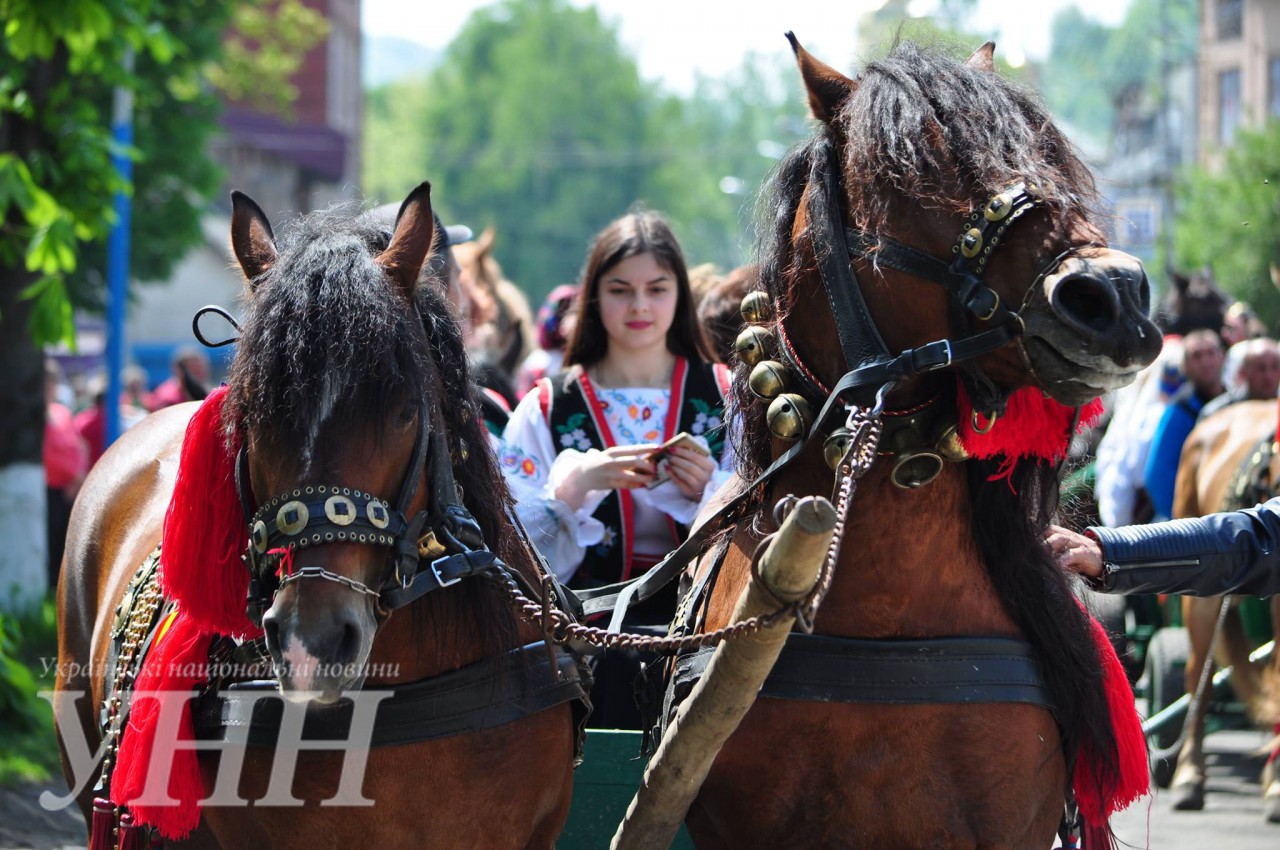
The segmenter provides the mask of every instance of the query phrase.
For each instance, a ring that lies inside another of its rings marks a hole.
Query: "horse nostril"
[[[348,622],[343,624],[337,647],[335,659],[341,663],[349,663],[357,657],[360,645],[360,633],[353,623]]]
[[[1118,318],[1116,297],[1108,282],[1086,275],[1070,275],[1058,283],[1053,292],[1050,303],[1060,316],[1097,333],[1104,333],[1114,326]]]

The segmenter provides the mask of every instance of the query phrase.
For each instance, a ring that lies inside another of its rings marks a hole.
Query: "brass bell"
[[[894,485],[903,489],[914,489],[928,484],[938,476],[943,468],[943,460],[940,455],[928,450],[907,451],[898,455],[891,472],[891,479]]]
[[[774,399],[787,389],[788,379],[786,368],[783,364],[775,360],[766,360],[757,364],[752,370],[749,376],[748,385],[753,394],[762,399],[769,400]]]
[[[769,332],[759,326],[749,326],[744,329],[735,340],[734,347],[735,352],[739,359],[750,366],[754,366],[762,361],[766,356],[771,340],[771,336]]]
[[[948,423],[934,440],[934,450],[945,460],[951,462],[960,462],[969,459],[970,455],[964,447],[958,435],[958,428],[956,423]]]
[[[760,323],[768,321],[772,315],[772,306],[771,301],[767,293],[758,290],[748,293],[742,300],[740,308],[741,314],[745,321],[749,323]]]
[[[979,254],[983,245],[982,231],[977,228],[971,228],[960,238],[960,253],[967,258],[973,258]]]
[[[824,442],[823,449],[825,463],[834,471],[838,469],[840,464],[848,450],[853,435],[847,428],[838,428],[829,435]]]
[[[810,406],[802,396],[792,393],[784,393],[773,400],[766,413],[767,424],[773,434],[781,439],[790,440],[800,439],[808,430],[812,415]]]

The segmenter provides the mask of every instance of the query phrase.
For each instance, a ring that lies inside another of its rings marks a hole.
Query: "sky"
[[[758,0],[593,0],[603,17],[618,24],[621,41],[636,55],[643,78],[662,81],[671,91],[688,94],[697,73],[720,78],[739,66],[746,52],[784,53],[787,49],[783,33],[791,29],[806,48],[827,63],[845,72],[854,66],[857,21],[866,12],[882,5],[884,0],[787,0],[769,3]],[[1057,10],[1075,4],[1089,17],[1113,26],[1121,21],[1131,0],[980,0],[970,28],[997,41],[997,52],[1015,65],[1019,57],[1042,59],[1049,49],[1049,24]],[[362,0],[362,26],[366,35],[398,36],[436,49],[449,44],[473,11],[494,0]],[[927,14],[936,4],[930,0],[912,0],[911,11]],[[577,6],[593,5],[592,0],[571,0]]]

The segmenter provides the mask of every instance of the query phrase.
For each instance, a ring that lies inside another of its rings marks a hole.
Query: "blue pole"
[[[104,448],[114,442],[121,432],[120,403],[124,362],[125,324],[130,260],[131,194],[120,190],[114,197],[114,208],[117,219],[109,234],[107,249],[107,309],[106,354],[107,390],[105,405],[105,427]],[[112,133],[118,148],[112,163],[125,182],[132,184],[132,161],[126,150],[133,144],[133,91],[127,87],[119,86],[114,90],[112,125]],[[126,70],[132,72],[133,50],[128,48],[124,61]]]

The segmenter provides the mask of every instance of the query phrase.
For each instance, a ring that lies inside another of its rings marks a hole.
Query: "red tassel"
[[[1113,777],[1098,772],[1098,755],[1091,740],[1084,740],[1077,755],[1073,776],[1073,790],[1084,822],[1085,848],[1114,846],[1108,823],[1111,815],[1125,808],[1149,793],[1149,772],[1147,747],[1127,676],[1103,627],[1090,615],[1093,639],[1102,664],[1105,694],[1117,750],[1117,769]]]
[[[160,711],[160,699],[182,699],[183,705],[178,736],[180,740],[195,740],[189,700],[193,691],[207,679],[208,650],[212,635],[181,608],[165,629],[157,637],[136,681],[135,692],[165,692],[162,697],[139,700],[132,706],[127,726],[122,738],[111,785],[111,798],[116,805],[128,806],[139,823],[151,824],[169,839],[182,839],[198,825],[200,817],[198,801],[205,795],[195,750],[172,750],[169,759],[168,795],[178,804],[166,806],[149,805],[136,802],[145,789],[153,750],[158,746],[164,748],[168,742],[156,740],[156,726]]]
[[[974,431],[972,403],[961,383],[957,391],[958,432],[962,445],[971,456],[982,460],[1000,456],[1013,461],[1025,458],[1055,462],[1065,456],[1069,442],[1069,432],[1075,409],[1044,396],[1037,387],[1022,387],[1011,394],[1005,411],[985,434]],[[1077,432],[1093,424],[1103,414],[1101,399],[1095,399],[1082,407]],[[979,410],[982,422],[986,423],[984,412]]]
[[[161,588],[167,597],[176,600],[185,612],[207,630],[242,637],[257,633],[244,614],[248,575],[241,558],[249,537],[235,481],[235,465],[238,446],[228,443],[223,426],[223,408],[228,390],[220,386],[205,399],[186,429],[174,491],[165,517],[161,553]]]
[[[115,808],[111,801],[101,797],[94,797],[88,846],[88,850],[114,850],[114,834],[116,818]]]

